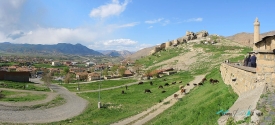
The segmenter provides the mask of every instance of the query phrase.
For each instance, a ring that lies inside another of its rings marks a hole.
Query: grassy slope
[[[215,113],[221,109],[225,110],[228,109],[234,103],[238,96],[233,91],[230,86],[225,85],[222,81],[218,69],[214,69],[210,74],[205,77],[208,79],[213,78],[217,79],[221,82],[215,85],[211,85],[208,81],[202,87],[198,87],[193,90],[192,91],[192,92],[183,98],[182,101],[177,102],[174,106],[164,112],[160,115],[156,117],[151,121],[146,124],[163,125],[170,125],[168,124],[177,125],[189,124],[196,125],[212,125],[217,124],[217,121],[220,116]]]
[[[94,82],[82,84],[79,84],[80,90],[80,91],[95,90],[99,89],[99,85],[100,83],[101,88],[107,88],[117,86],[123,85],[129,83],[135,82],[138,80],[128,79],[123,79],[121,80],[107,80]],[[77,90],[78,84],[62,84],[62,86],[66,87],[69,91],[76,92]]]

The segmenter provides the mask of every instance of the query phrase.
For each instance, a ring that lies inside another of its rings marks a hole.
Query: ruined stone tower
[[[259,23],[257,16],[254,23],[254,38],[253,51],[257,50],[257,48],[255,44],[256,42],[260,41],[260,21]]]

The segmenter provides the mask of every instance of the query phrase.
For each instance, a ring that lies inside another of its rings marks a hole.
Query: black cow
[[[158,88],[159,89],[164,87],[162,86],[161,84]]]
[[[153,83],[154,82],[150,81],[150,85],[153,85]]]
[[[137,84],[140,85],[144,83],[142,81]]]
[[[165,83],[164,86],[169,86],[169,83]]]
[[[145,92],[143,93],[153,93],[149,90],[151,89],[145,89]]]

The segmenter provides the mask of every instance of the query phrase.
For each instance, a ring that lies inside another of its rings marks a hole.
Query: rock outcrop
[[[209,36],[208,32],[204,30],[201,31],[196,33],[188,31],[187,30],[185,36],[169,41],[165,43],[161,43],[159,46],[155,47],[154,48],[154,49],[150,51],[150,55],[154,54],[162,50],[168,49],[169,47],[174,46],[175,46],[186,43],[191,40],[199,39],[204,38],[208,36]]]

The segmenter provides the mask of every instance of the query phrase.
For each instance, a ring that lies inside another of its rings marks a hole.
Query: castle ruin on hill
[[[206,38],[208,36],[209,36],[208,32],[204,30],[196,33],[188,31],[186,31],[186,35],[177,39],[172,40],[165,43],[161,43],[159,46],[155,47],[154,48],[154,49],[150,51],[150,55],[154,54],[162,50],[165,50],[169,48],[170,47],[175,46],[186,43],[189,41],[194,40],[198,40]]]

